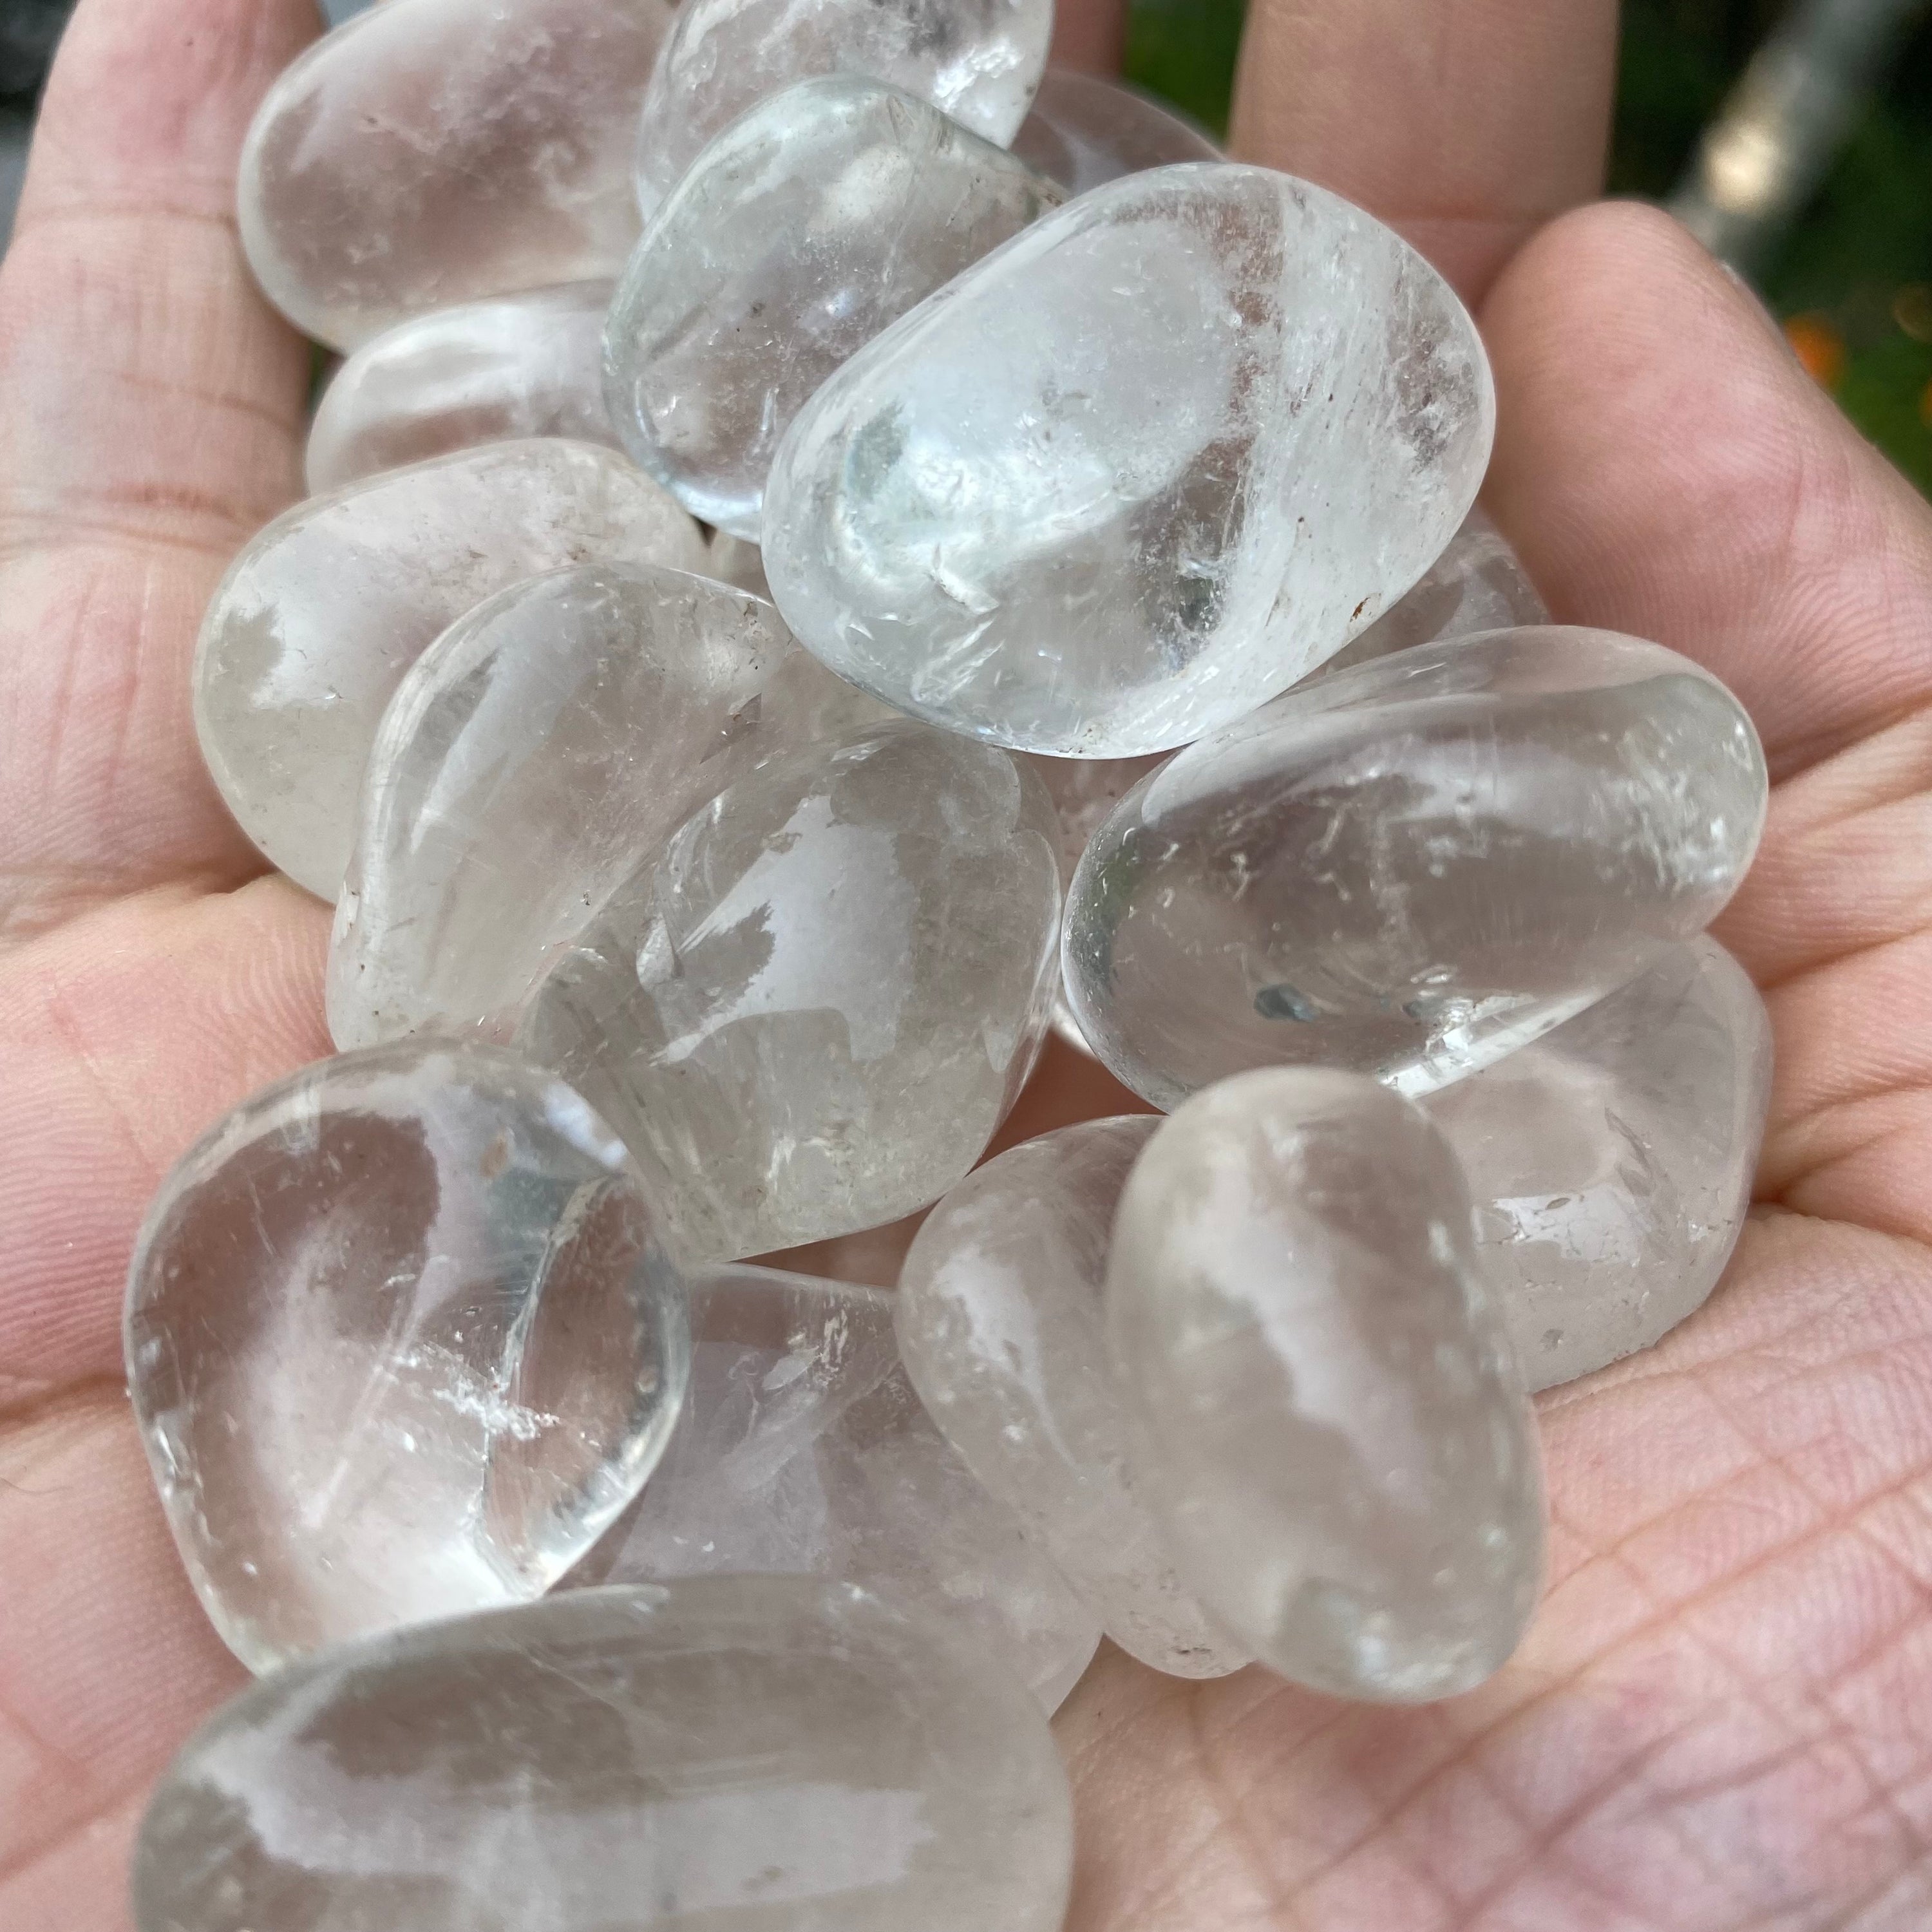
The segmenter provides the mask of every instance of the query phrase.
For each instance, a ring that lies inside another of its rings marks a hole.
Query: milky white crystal
[[[652,1589],[589,1591],[334,1649],[257,1685],[206,1722],[177,1756],[148,1804],[133,1863],[133,1906],[141,1932],[1058,1932],[1071,1879],[1071,1816],[1065,1774],[1045,1720],[1017,1680],[972,1646],[846,1587],[803,1577],[691,1577]]]
[[[761,1253],[889,1222],[937,1198],[977,1159],[1030,1067],[1044,1026],[1060,893],[1052,808],[1036,782],[996,749],[904,722],[805,752],[742,778],[685,824],[659,860],[627,880],[538,988],[519,1037],[536,1058],[580,1083],[657,1180],[676,1240],[689,1258],[716,1261]]]
[[[671,570],[592,564],[524,580],[459,618],[412,667],[384,713],[366,769],[353,850],[337,909],[326,989],[331,1035],[344,1048],[439,1025],[464,1028],[516,1015],[547,962],[580,934],[613,890],[657,851],[685,816],[736,776],[754,730],[743,712],[794,645],[770,604],[707,578]]]
[[[345,350],[410,316],[484,296],[615,274],[638,233],[628,166],[639,100],[673,15],[664,0],[521,0],[515,8],[478,6],[472,0],[386,0],[325,36],[281,74],[258,109],[241,155],[238,200],[241,237],[251,268],[268,298],[305,332]]]
[[[658,212],[626,267],[610,313],[607,340],[610,412],[634,458],[700,518],[749,540],[758,537],[763,486],[776,447],[800,408],[848,356],[917,302],[1064,198],[1055,185],[922,100],[856,74],[807,80],[760,102],[705,149]]]
[[[764,98],[805,80],[834,73],[866,76],[928,102],[975,135],[1004,147],[1022,124],[1044,68],[1054,13],[1049,0],[684,0],[651,76],[638,125],[635,168],[637,199],[647,221],[711,140]]]
[[[1458,1156],[1475,1201],[1478,1246],[1532,1391],[1572,1379],[1652,1343],[1702,1305],[1720,1276],[1744,1226],[1762,1132],[1772,1065],[1769,1017],[1748,976],[1721,947],[1706,937],[1670,950],[1648,971],[1538,1040],[1423,1103]]]
[[[362,344],[336,373],[317,405],[306,447],[306,481],[310,494],[321,494],[381,471],[486,442],[535,436],[565,436],[619,446],[603,398],[601,339],[612,284],[594,280],[460,304],[406,321]]]
[[[1064,955],[1069,1005],[1097,1055],[1124,1082],[1162,1108],[1225,1074],[1269,1064],[1330,1064],[1373,1074],[1410,1093],[1444,1084],[1546,1030],[1649,965],[1665,946],[1697,934],[1730,899],[1751,858],[1764,818],[1766,771],[1755,732],[1732,695],[1704,670],[1660,646],[1605,632],[1545,626],[1449,641],[1390,656],[1298,691],[1173,758],[1126,798],[1088,847],[1070,893]]]
[[[572,1089],[500,1048],[404,1042],[318,1064],[265,1090],[232,1112],[176,1163],[148,1211],[131,1264],[125,1318],[126,1366],[134,1413],[176,1543],[202,1604],[226,1643],[256,1671],[356,1634],[538,1596],[581,1557],[636,1492],[664,1447],[684,1389],[688,1351],[684,1285],[658,1247],[656,1207],[620,1141]]]
[[[560,439],[492,444],[382,475],[298,505],[258,532],[230,565],[203,618],[193,671],[195,720],[204,757],[230,809],[269,860],[309,890],[333,901],[350,854],[360,779],[382,710],[411,664],[449,623],[486,598],[524,578],[590,560],[702,570],[706,553],[698,527],[668,495],[613,450]]]
[[[1220,150],[1191,122],[1133,88],[1077,70],[1050,66],[1043,75],[1028,116],[1011,143],[1014,154],[1076,196],[1124,175],[1170,164],[1220,159]]]
[[[1114,1210],[1130,1167],[1160,1122],[1157,1116],[1132,1116],[1082,1123],[1021,1144],[977,1169],[943,1198],[916,1236],[900,1275],[894,1318],[907,1368],[934,1419],[978,1477],[1010,1508],[1089,1603],[1115,1642],[1154,1668],[1192,1678],[1223,1674],[1248,1660],[1239,1647],[1216,1630],[1178,1578],[1157,1526],[1138,1498],[1129,1456],[1130,1426],[1107,1357],[1102,1295]]]
[[[1025,1538],[1016,1515],[981,1486],[928,1418],[901,1364],[892,1332],[894,1298],[880,1289],[737,1265],[695,1275],[692,1282],[692,1376],[678,1425],[646,1490],[572,1575],[574,1582],[633,1584],[699,1574],[811,1574],[856,1585],[910,1611],[954,1625],[1028,1683],[1047,1711],[1057,1708],[1094,1654],[1100,1626],[1044,1553]]]
[[[1239,718],[1329,657],[1404,593],[1447,545],[1474,499],[1492,436],[1493,390],[1475,328],[1446,283],[1396,235],[1325,190],[1260,168],[1198,163],[1121,178],[1054,211],[913,310],[850,359],[801,411],[776,456],[766,488],[763,554],[776,601],[794,632],[834,670],[913,716],[1022,750],[1100,758],[1137,755],[1181,744]]]
[[[1450,1149],[1415,1105],[1359,1076],[1322,1069],[1270,1069],[1223,1082],[1189,1102],[1150,1138],[1122,1193],[1106,1276],[1107,1318],[1114,1367],[1140,1426],[1134,1465],[1185,1580],[1228,1630],[1286,1676],[1331,1694],[1410,1703],[1466,1691],[1498,1669],[1516,1645],[1537,1598],[1543,1541],[1542,1501],[1534,1427],[1498,1308],[1474,1246],[1470,1199]]]

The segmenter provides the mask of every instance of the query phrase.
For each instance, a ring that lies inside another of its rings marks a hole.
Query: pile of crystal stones
[[[1195,130],[1120,86],[1046,68],[1043,0],[386,0],[298,59],[261,107],[240,167],[240,230],[261,287],[342,361],[314,414],[305,500],[247,544],[208,608],[193,674],[200,744],[234,816],[288,878],[335,904],[326,1002],[338,1055],[261,1092],[212,1129],[166,1181],[133,1260],[125,1340],[134,1406],[182,1557],[214,1626],[260,1680],[188,1743],[152,1802],[134,1881],[142,1932],[1048,1931],[1067,1904],[1072,1808],[1047,1720],[1106,1638],[1155,1670],[1201,1679],[1258,1665],[1323,1696],[1413,1704],[1468,1691],[1506,1662],[1536,1603],[1544,1511],[1529,1393],[1652,1344],[1708,1296],[1739,1232],[1767,1098],[1766,1012],[1707,926],[1739,885],[1762,827],[1766,773],[1752,725],[1721,684],[1656,644],[1557,625],[1476,500],[1492,440],[1493,388],[1478,334],[1446,284],[1394,232],[1318,186],[1226,160]],[[986,1154],[1056,1028],[1147,1104]],[[777,1257],[926,1211],[893,1290],[772,1265]]]

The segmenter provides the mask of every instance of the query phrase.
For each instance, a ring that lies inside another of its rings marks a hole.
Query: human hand
[[[1405,228],[1482,306],[1502,401],[1490,502],[1559,616],[1648,634],[1709,664],[1751,707],[1780,778],[1762,858],[1721,932],[1767,989],[1780,1058],[1756,1215],[1713,1303],[1656,1349],[1541,1402],[1553,1527],[1548,1598],[1517,1660],[1479,1693],[1420,1712],[1342,1706],[1254,1670],[1208,1684],[1164,1680],[1107,1652],[1059,1719],[1080,1808],[1074,1932],[1715,1932],[1718,1928],[1920,1927],[1932,1910],[1932,1868],[1920,1847],[1932,1652],[1932,1208],[1921,1181],[1932,1136],[1932,513],[1838,420],[1747,296],[1660,216],[1596,207],[1525,236],[1594,186],[1612,61],[1614,9],[1604,0],[1257,1],[1236,122],[1240,152],[1333,184]],[[232,233],[233,160],[254,100],[312,30],[303,0],[84,0],[50,91],[16,244],[0,273],[0,1926],[71,1932],[122,1927],[127,1848],[148,1787],[187,1730],[242,1679],[196,1606],[163,1525],[122,1391],[118,1310],[134,1226],[174,1156],[245,1092],[327,1050],[320,990],[327,910],[272,876],[229,820],[202,768],[189,719],[187,668],[200,611],[230,553],[296,494],[308,353],[252,292]],[[1024,1103],[1028,1130],[1118,1105],[1096,1072],[1056,1054]],[[1110,17],[1090,6],[1067,25],[1104,45]]]

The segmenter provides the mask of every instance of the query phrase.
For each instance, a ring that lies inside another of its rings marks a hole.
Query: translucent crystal
[[[914,716],[1018,748],[1072,757],[1123,758],[1178,746],[1240,717],[1330,656],[1405,592],[1448,544],[1474,500],[1492,440],[1493,392],[1475,328],[1446,283],[1396,234],[1326,191],[1260,168],[1199,163],[1117,180],[1047,215],[860,350],[811,400],[780,446],[766,486],[764,557],[776,602],[796,635],[836,671]]]
[[[271,860],[308,890],[334,900],[350,852],[360,778],[384,707],[410,664],[457,616],[521,578],[591,560],[702,570],[706,553],[698,527],[674,500],[613,450],[548,438],[493,445],[394,471],[298,505],[259,532],[231,564],[204,617],[194,668],[194,713],[202,753],[231,812]]]
[[[521,0],[517,7],[480,8],[466,0],[385,0],[324,37],[280,75],[259,109],[241,155],[238,188],[240,234],[251,268],[270,299],[308,334],[346,350],[412,316],[488,296],[616,274],[639,231],[628,170],[639,100],[673,15],[663,0]]]
[[[709,142],[764,98],[805,80],[834,73],[866,76],[928,102],[973,134],[1004,148],[1020,126],[1044,68],[1054,10],[1047,0],[685,0],[651,76],[637,132],[636,194],[647,222]]]
[[[1764,1004],[1742,968],[1715,942],[1703,938],[1670,950],[1655,967],[1533,1044],[1425,1100],[1425,1108],[1456,1152],[1476,1202],[1478,1244],[1532,1391],[1571,1379],[1652,1344],[1703,1304],[1731,1256],[1749,1205],[1772,1077],[1772,1036]]]
[[[714,581],[674,570],[585,566],[517,584],[458,619],[412,666],[384,713],[366,769],[354,850],[337,908],[328,979],[328,1024],[338,1047],[355,1046],[436,1025],[465,1027],[516,1015],[547,962],[576,938],[613,890],[657,852],[690,811],[731,782],[749,748],[743,712],[794,645],[770,604]]]
[[[150,1802],[134,1858],[132,1900],[142,1932],[1058,1932],[1070,1883],[1071,1818],[1065,1775],[1046,1723],[1018,1682],[971,1646],[845,1587],[796,1576],[693,1577],[653,1589],[585,1592],[334,1650],[255,1687],[206,1722],[177,1757]]]
[[[364,343],[337,372],[319,403],[307,443],[306,479],[310,494],[321,494],[379,472],[489,442],[537,436],[560,436],[619,446],[604,403],[602,378],[602,334],[612,284],[597,280],[534,290],[457,305],[406,321]]]
[[[1220,159],[1220,150],[1194,124],[1133,88],[1072,69],[1049,66],[1043,76],[1028,115],[1011,144],[1016,155],[1076,196],[1124,175],[1174,164]]]
[[[714,531],[710,542],[707,568],[710,574],[724,582],[769,599],[769,586],[764,573],[761,555],[758,545],[720,530]]]
[[[626,268],[611,310],[607,340],[611,413],[635,460],[701,518],[750,540],[758,538],[764,480],[778,442],[800,407],[848,357],[898,316],[1064,198],[1054,184],[922,101],[859,75],[838,74],[806,82],[760,102],[707,147],[657,214]]]
[[[172,1530],[202,1603],[226,1642],[256,1670],[358,1634],[538,1596],[586,1551],[637,1492],[664,1447],[685,1388],[688,1348],[683,1282],[658,1249],[656,1206],[619,1140],[571,1089],[498,1047],[402,1043],[319,1064],[268,1088],[233,1112],[176,1164],[148,1212],[131,1266],[124,1334],[130,1394]]]
[[[1544,1520],[1534,1428],[1502,1322],[1473,1246],[1470,1199],[1450,1150],[1415,1105],[1359,1076],[1325,1070],[1271,1069],[1226,1081],[1186,1103],[1148,1142],[1120,1197],[1105,1290],[1112,1360],[1142,1432],[1134,1446],[1142,1495],[1158,1514],[1181,1574],[1224,1626],[1283,1676],[1331,1694],[1407,1703],[1454,1695],[1479,1684],[1507,1658],[1529,1618],[1539,1586]]]
[[[932,1424],[901,1366],[892,1334],[893,1297],[877,1289],[741,1265],[696,1276],[692,1282],[692,1378],[678,1427],[645,1490],[573,1575],[580,1582],[644,1583],[696,1574],[809,1574],[856,1585],[911,1612],[953,1624],[1028,1682],[1046,1710],[1056,1708],[1093,1656],[1100,1627],[1048,1559],[1027,1540],[1013,1513],[986,1491]]]
[[[1088,847],[1070,892],[1064,958],[1069,1004],[1097,1054],[1124,1083],[1163,1108],[1223,1074],[1269,1064],[1328,1064],[1374,1074],[1408,1093],[1447,1084],[1558,1024],[1703,928],[1730,898],[1752,857],[1765,812],[1766,774],[1756,734],[1732,696],[1704,670],[1659,646],[1607,632],[1546,626],[1420,647],[1292,692],[1236,726],[1186,749],[1130,795]]]
[[[535,1057],[581,1084],[656,1178],[680,1249],[692,1259],[723,1260],[826,1238],[895,1220],[935,1199],[971,1167],[1029,1070],[1043,1026],[1060,893],[1051,806],[1035,781],[994,749],[903,722],[758,770],[734,784],[680,829],[660,861],[626,883],[539,989],[520,1036]]]
[[[900,1274],[895,1321],[907,1368],[933,1418],[979,1478],[1008,1505],[1093,1607],[1112,1640],[1153,1667],[1191,1678],[1223,1674],[1249,1660],[1214,1628],[1178,1580],[1157,1528],[1138,1497],[1128,1456],[1129,1426],[1106,1356],[1102,1292],[1113,1215],[1130,1166],[1160,1121],[1156,1116],[1129,1116],[1070,1126],[1009,1150],[960,1182],[927,1216]]]

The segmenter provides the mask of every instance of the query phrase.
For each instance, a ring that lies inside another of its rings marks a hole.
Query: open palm
[[[1753,710],[1778,776],[1763,856],[1723,933],[1766,989],[1780,1060],[1757,1213],[1712,1305],[1655,1351],[1543,1400],[1554,1540],[1547,1600],[1516,1661],[1478,1694],[1420,1712],[1344,1706],[1252,1670],[1205,1686],[1168,1682],[1106,1652],[1059,1720],[1079,1796],[1075,1932],[1702,1932],[1924,1927],[1932,1910],[1932,514],[1835,418],[1749,297],[1660,217],[1600,206],[1533,230],[1595,187],[1616,28],[1610,0],[1274,0],[1253,8],[1237,122],[1240,152],[1324,180],[1399,224],[1481,305],[1502,398],[1490,502],[1558,615],[1652,636],[1710,664]],[[320,998],[326,910],[261,868],[202,772],[190,725],[187,668],[200,612],[229,554],[296,494],[307,352],[250,289],[231,219],[235,154],[254,100],[315,26],[304,0],[83,0],[50,91],[14,247],[0,273],[0,1924],[27,1932],[104,1932],[124,1925],[124,1864],[146,1790],[189,1727],[240,1679],[190,1595],[153,1498],[122,1384],[118,1316],[126,1257],[144,1204],[172,1158],[245,1091],[328,1049]],[[1114,22],[1097,4],[1063,26],[1103,49]]]

